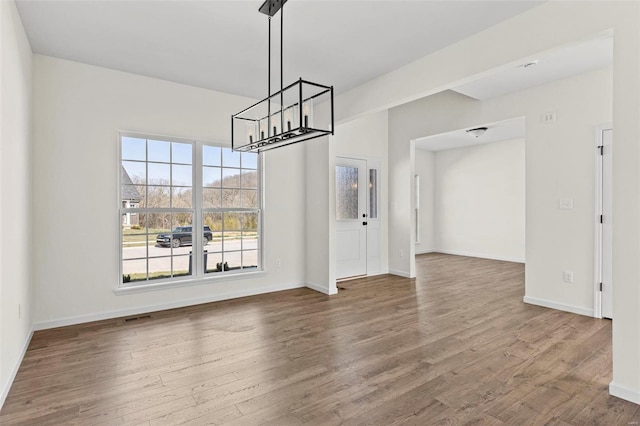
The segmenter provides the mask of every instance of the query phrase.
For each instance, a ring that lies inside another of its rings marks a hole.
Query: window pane
[[[208,167],[204,166],[203,169],[203,187],[221,187],[221,168],[217,167]]]
[[[202,186],[209,187],[214,187],[218,188],[222,186],[221,171],[223,170],[219,167],[206,167],[206,166],[202,168]]]
[[[146,206],[146,167],[145,163],[124,161],[123,160],[121,170],[121,199],[123,208],[138,208]]]
[[[222,165],[225,167],[233,167],[240,168],[240,152],[233,151],[229,148],[222,148]]]
[[[258,265],[258,251],[256,250],[252,250],[248,251],[243,251],[242,254],[242,265],[243,269],[246,268],[256,268]]]
[[[166,257],[148,258],[149,268],[149,280],[168,278],[172,277],[171,276],[171,256]]]
[[[130,243],[130,242],[123,241],[122,246],[122,254],[123,260],[139,259],[143,259],[147,257],[146,234],[140,235],[141,239],[139,244]]]
[[[170,185],[170,164],[148,163],[148,184],[153,185]]]
[[[241,219],[243,218],[243,213],[223,213],[224,225],[224,229],[227,234],[230,231],[242,231]],[[227,236],[224,237],[227,238]]]
[[[222,166],[221,159],[221,147],[214,147],[205,145],[203,148],[203,165],[208,166]]]
[[[258,187],[257,171],[251,170],[242,170],[241,183],[241,188],[257,189]]]
[[[122,161],[122,166],[124,170],[121,170],[121,184],[146,184],[146,163],[142,162],[128,161]]]
[[[173,276],[184,276],[191,275],[192,265],[191,266],[192,259],[190,255],[185,256],[173,256]]]
[[[147,202],[148,208],[166,208],[170,207],[170,195],[171,191],[169,186],[148,186]]]
[[[207,256],[207,261],[205,265],[205,270],[207,273],[216,272],[222,272],[224,268],[222,261],[222,253],[214,253],[208,252],[206,258]]]
[[[357,219],[358,217],[358,169],[353,167],[343,166],[336,166],[336,220]]]
[[[170,232],[171,220],[171,215],[168,211],[163,213],[148,213],[147,215],[149,234],[153,234],[164,233]]]
[[[257,169],[258,158],[258,154],[252,153],[242,153],[241,156],[242,164],[242,168],[247,169]]]
[[[369,210],[369,218],[375,219],[378,217],[377,212],[377,192],[378,188],[377,183],[377,169],[369,169],[369,199],[370,203]]]
[[[205,226],[209,226],[212,231],[222,231],[222,213],[212,213],[208,212],[203,215],[203,223]]]
[[[192,145],[187,143],[182,143],[172,142],[172,162],[175,163],[188,164],[192,164],[192,157],[193,159],[192,150]]]
[[[137,212],[139,213],[135,213],[137,218],[138,225],[136,226],[132,225],[131,230],[132,233],[134,231],[141,234],[143,233],[147,233],[148,231],[147,227],[148,221],[148,214],[143,212]],[[155,237],[153,240],[155,241]]]
[[[188,165],[172,165],[172,186],[192,186],[192,167]]]
[[[222,204],[221,200],[222,194],[222,189],[203,188],[203,195],[202,208],[220,208]]]
[[[212,240],[208,243],[205,249],[210,253],[214,253],[221,252],[223,251],[222,242],[222,232],[218,232],[214,231]]]
[[[228,270],[236,270],[241,268],[242,264],[242,251],[232,252],[225,252],[223,256],[224,261],[228,266]]]
[[[172,190],[172,207],[177,208],[192,208],[192,199],[193,197],[192,188],[188,187],[173,187]]]
[[[193,234],[192,219],[193,215],[190,213],[172,213],[172,222],[171,241],[172,253],[175,255],[179,254],[184,255],[188,255],[191,250],[191,248],[193,241]]]
[[[137,138],[127,137],[122,137],[121,147],[122,151],[122,160],[135,160],[146,161],[146,140]]]
[[[148,161],[155,161],[160,162],[169,163],[171,158],[170,151],[171,146],[170,142],[162,141],[148,140]]]
[[[254,213],[242,213],[242,217],[241,222],[242,230],[247,231],[256,231],[257,233],[258,227],[258,212]]]
[[[145,258],[147,255],[147,245],[149,244],[146,226],[146,218],[144,213],[129,213],[139,225],[131,225],[127,226],[123,225],[122,234],[122,259],[132,259]],[[155,237],[152,242],[155,243]]]
[[[121,185],[121,192],[122,208],[136,208],[145,207],[144,203],[145,201],[143,194],[144,194],[144,186],[126,185]]]
[[[146,280],[147,276],[147,262],[146,258],[141,260],[124,260],[123,263],[123,280],[122,278],[124,284],[131,282],[142,281]]]
[[[246,208],[258,208],[258,192],[255,190],[241,190],[241,207]]]
[[[257,232],[256,232],[246,231],[248,232],[243,232],[242,239],[242,249],[245,250],[256,250],[258,247],[258,241]]]
[[[172,229],[175,230],[177,229],[178,232],[192,232],[192,217],[193,217],[192,213],[186,212],[182,212],[178,213],[173,213],[172,218]]]
[[[240,190],[236,189],[223,189],[222,196],[222,207],[227,208],[240,207]]]
[[[226,188],[240,188],[240,169],[235,169],[223,168],[223,175],[222,186]]]

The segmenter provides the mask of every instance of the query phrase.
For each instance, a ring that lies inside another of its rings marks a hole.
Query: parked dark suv
[[[157,235],[156,241],[159,246],[176,248],[185,245],[192,245],[192,226],[181,226],[173,229],[171,233],[161,234]],[[209,243],[212,240],[213,236],[212,232],[209,226],[204,226],[204,237],[203,241],[205,245]]]

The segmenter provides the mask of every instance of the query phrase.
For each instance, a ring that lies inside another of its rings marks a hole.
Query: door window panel
[[[343,220],[358,219],[358,169],[354,167],[344,166],[336,166],[336,220]]]

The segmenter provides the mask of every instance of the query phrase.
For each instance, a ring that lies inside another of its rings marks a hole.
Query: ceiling
[[[257,12],[262,0],[204,1],[103,0],[95,1],[18,0],[17,5],[34,53],[46,55],[259,99],[267,95],[267,17]],[[452,1],[388,0],[367,1],[289,0],[284,9],[284,85],[289,84],[300,77],[320,83],[334,85],[337,93],[343,92],[494,25],[538,5],[544,1]],[[279,39],[280,13],[272,20],[274,57],[272,89],[279,83]]]
[[[479,76],[471,82],[451,89],[459,93],[482,101],[537,86],[549,82],[609,66],[613,63],[613,36],[607,32],[590,39],[563,46],[532,58],[525,58],[517,65],[508,65]],[[466,133],[466,128],[442,134],[416,139],[415,149],[435,151],[524,138],[525,134],[525,119],[523,117],[482,125],[489,128],[483,136],[476,138]],[[525,68],[524,64],[531,64]]]
[[[556,80],[579,74],[611,65],[613,61],[613,36],[609,33],[604,33],[594,38],[564,46],[531,58],[523,59],[518,65],[508,65],[498,70],[495,70],[468,83],[454,88],[452,90],[479,100],[485,100],[532,87]]]
[[[512,119],[483,125],[489,129],[481,136],[476,138],[469,134],[463,129],[418,139],[415,142],[415,148],[424,150],[435,151],[458,148],[511,140],[520,139],[525,138],[525,117],[520,117]]]

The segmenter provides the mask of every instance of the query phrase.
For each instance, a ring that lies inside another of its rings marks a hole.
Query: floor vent
[[[151,318],[151,315],[141,315],[143,316],[139,316],[126,318],[124,320],[125,323],[139,320],[143,319],[147,319]]]

